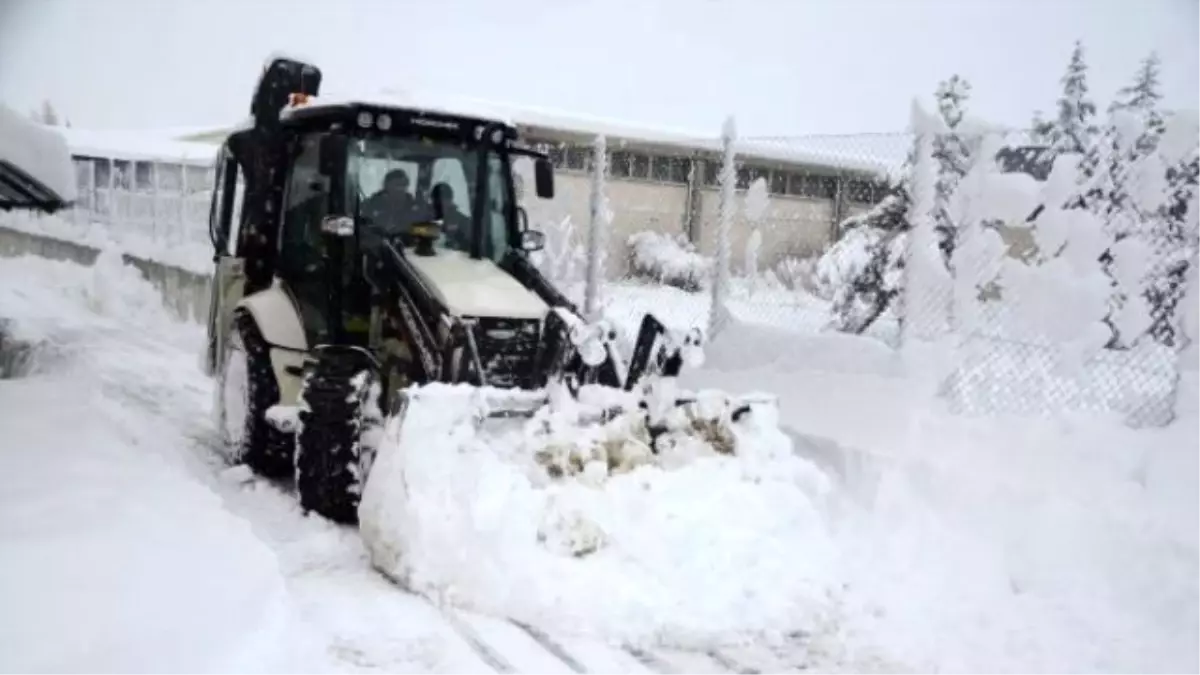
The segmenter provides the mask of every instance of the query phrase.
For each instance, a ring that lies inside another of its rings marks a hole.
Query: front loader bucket
[[[399,408],[388,418],[381,443],[363,489],[358,511],[359,528],[373,565],[395,581],[420,592],[422,583],[411,571],[429,566],[429,561],[407,559],[424,551],[455,546],[454,541],[436,542],[433,532],[449,526],[444,522],[430,529],[430,518],[470,517],[478,522],[450,524],[453,528],[484,532],[512,525],[489,524],[493,518],[523,518],[527,515],[503,505],[508,497],[531,488],[552,490],[555,483],[580,482],[597,488],[646,466],[668,471],[705,457],[735,459],[741,453],[763,445],[789,443],[776,426],[777,404],[771,395],[731,396],[719,391],[677,391],[671,380],[659,380],[655,386],[632,391],[598,385],[585,385],[573,393],[564,383],[537,391],[515,391],[467,385],[432,384],[408,389]],[[599,545],[593,538],[582,537],[571,555],[585,555]]]

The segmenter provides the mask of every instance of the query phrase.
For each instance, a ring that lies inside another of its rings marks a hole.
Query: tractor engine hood
[[[452,314],[461,317],[486,317],[520,319],[543,319],[550,307],[536,294],[523,286],[489,259],[473,259],[464,252],[448,249],[438,249],[436,255],[428,256],[411,255],[406,258],[422,277],[428,287]]]

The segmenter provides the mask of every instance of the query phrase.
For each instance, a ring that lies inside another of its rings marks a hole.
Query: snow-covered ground
[[[875,340],[826,335],[782,339],[777,328],[739,322],[710,346],[706,366],[684,379],[688,386],[777,393],[782,421],[804,461],[776,456],[757,465],[713,458],[661,475],[636,471],[599,494],[570,489],[561,495],[610,512],[610,529],[622,537],[609,559],[536,558],[525,537],[537,526],[518,519],[529,489],[511,472],[472,465],[428,467],[461,472],[460,498],[440,501],[452,510],[422,521],[426,542],[473,555],[507,553],[513,557],[443,568],[436,584],[456,608],[402,591],[371,569],[358,532],[300,514],[286,489],[220,466],[208,412],[212,385],[197,368],[203,328],[169,320],[153,289],[107,255],[93,269],[31,258],[0,260],[0,313],[17,337],[39,345],[34,372],[0,384],[0,425],[4,430],[0,566],[7,570],[0,623],[0,669],[525,672],[732,671],[751,664],[761,670],[1196,671],[1198,664],[1197,424],[1194,370],[1188,374],[1179,420],[1165,429],[1133,431],[1102,417],[968,419],[952,417],[934,403],[932,377]],[[515,522],[499,523],[478,496],[494,496]],[[614,648],[612,638],[637,639],[646,651]],[[507,615],[532,625],[526,630],[494,615]],[[466,493],[468,484],[497,489]]]

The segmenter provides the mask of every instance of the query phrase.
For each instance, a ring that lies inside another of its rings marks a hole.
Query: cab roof
[[[339,128],[371,130],[390,135],[424,135],[458,137],[468,141],[477,140],[486,128],[499,129],[507,142],[518,139],[518,130],[510,121],[465,115],[424,107],[418,107],[385,100],[365,99],[342,99],[328,100],[310,97],[280,110],[280,121],[284,126],[310,128]]]

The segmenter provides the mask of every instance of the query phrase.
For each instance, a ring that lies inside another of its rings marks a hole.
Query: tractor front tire
[[[306,372],[300,396],[299,426],[295,448],[295,481],[301,507],[306,512],[313,511],[337,523],[358,524],[357,513],[369,457],[363,446],[363,431],[374,421],[370,414],[371,400],[377,376],[361,354],[341,352],[318,354]]]
[[[269,347],[249,312],[240,310],[235,313],[232,331],[226,345],[223,363],[217,382],[217,422],[223,445],[231,461],[244,463],[257,474],[274,479],[287,477],[291,473],[293,444],[291,437],[270,424],[266,417],[267,410],[279,401],[280,394],[270,360]]]

